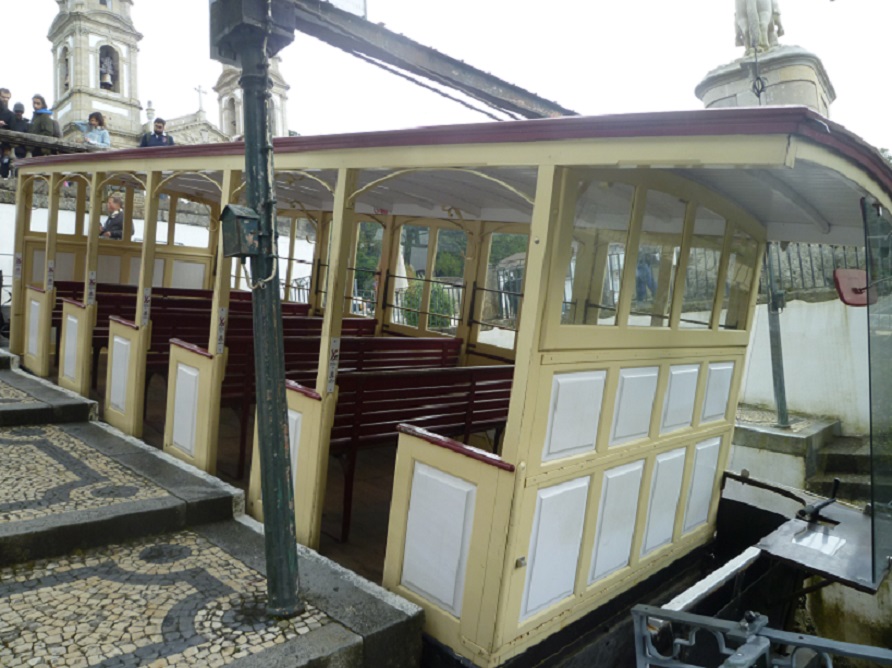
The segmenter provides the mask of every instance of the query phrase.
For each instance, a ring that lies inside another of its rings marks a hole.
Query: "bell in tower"
[[[52,106],[65,138],[78,140],[81,135],[72,122],[86,120],[91,112],[98,111],[104,115],[114,147],[136,146],[141,132],[141,123],[137,84],[138,62],[138,44],[143,36],[136,30],[131,17],[132,0],[57,0],[59,10],[47,37],[52,43],[54,61],[56,73]]]

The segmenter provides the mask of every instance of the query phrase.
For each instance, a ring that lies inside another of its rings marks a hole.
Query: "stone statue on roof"
[[[778,37],[783,35],[784,31],[781,21],[779,5],[779,0],[735,0],[736,4],[735,22],[736,28],[736,45],[746,47],[745,55],[749,56],[767,51],[778,45]]]

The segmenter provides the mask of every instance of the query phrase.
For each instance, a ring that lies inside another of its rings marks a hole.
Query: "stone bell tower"
[[[137,63],[138,43],[143,37],[135,28],[131,18],[132,0],[56,0],[60,10],[48,33],[48,39],[52,42],[55,78],[53,91],[44,94],[54,111],[54,116],[61,126],[65,138],[79,138],[81,133],[71,124],[77,120],[86,121],[90,113],[97,111],[102,113],[111,136],[113,147],[135,146],[141,132],[140,106],[137,85]]]
[[[226,64],[214,88],[218,96],[222,132],[232,138],[244,135],[242,93],[239,82],[242,70]],[[279,69],[280,57],[273,57],[270,62],[269,76],[272,81],[270,108],[270,125],[272,136],[288,136],[287,105],[287,91],[291,88],[284,79]]]

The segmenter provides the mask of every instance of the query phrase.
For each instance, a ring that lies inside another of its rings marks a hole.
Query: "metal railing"
[[[811,656],[806,665],[833,668],[833,657],[845,657],[868,660],[875,665],[892,665],[892,650],[844,642],[773,629],[767,626],[768,619],[764,615],[748,612],[743,620],[736,622],[644,605],[636,605],[632,611],[635,634],[636,668],[704,668],[702,663],[689,663],[685,657],[700,643],[705,643],[714,648],[723,663],[714,665],[724,668],[791,668],[805,664],[799,660]]]
[[[833,271],[838,268],[865,268],[865,256],[863,247],[819,244],[791,243],[787,245],[772,243],[769,250],[779,289],[790,292],[826,289],[834,289]],[[764,280],[760,290],[764,295],[766,287]]]

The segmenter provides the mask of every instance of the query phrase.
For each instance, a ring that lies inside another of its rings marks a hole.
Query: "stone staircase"
[[[817,471],[808,480],[808,490],[826,497],[831,492],[834,478],[840,478],[840,490],[838,495],[842,498],[862,504],[871,501],[871,468],[872,464],[869,437],[853,437],[837,436],[819,451]],[[886,476],[878,475],[879,495],[885,498],[892,498],[892,484],[882,479]],[[880,473],[892,471],[892,456],[883,455],[876,458],[873,463],[879,465]]]
[[[421,651],[422,610],[304,548],[297,547],[304,613],[283,621],[266,614],[266,560],[262,527],[243,515],[243,493],[97,421],[97,405],[18,370],[18,359],[0,350],[0,667],[48,666],[86,667],[179,666],[390,668],[417,667]]]
[[[871,479],[871,463],[869,437],[842,436],[839,421],[808,417],[795,417],[792,429],[781,429],[765,422],[747,422],[745,412],[740,413],[735,429],[734,445],[800,458],[804,466],[804,489],[820,496],[830,496],[835,478],[839,478],[840,485],[837,497],[861,506],[870,501]],[[892,455],[879,460],[886,471],[892,471]],[[888,484],[886,497],[892,496],[892,484]]]

